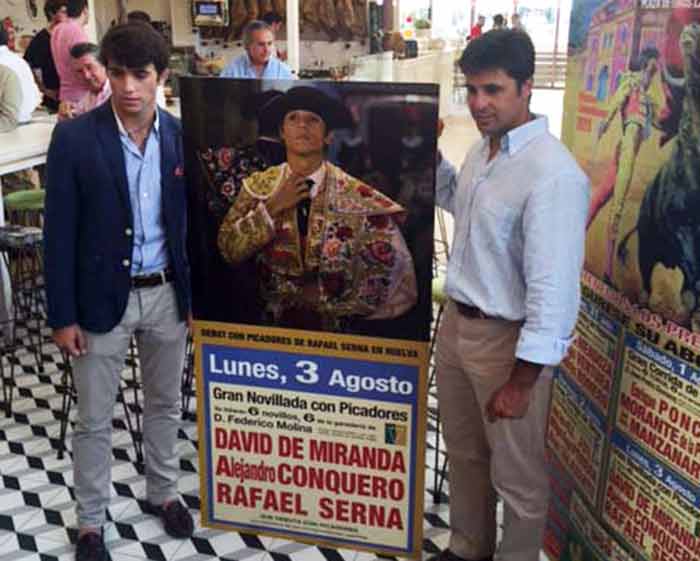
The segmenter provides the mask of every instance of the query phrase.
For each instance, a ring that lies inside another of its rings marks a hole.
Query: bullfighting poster
[[[686,0],[574,0],[572,13],[563,138],[591,179],[593,191],[588,223],[585,271],[582,280],[583,301],[572,350],[557,372],[548,431],[553,489],[545,546],[551,559],[681,561],[700,560],[700,211],[700,3]]]
[[[209,526],[274,535],[305,542],[405,556],[416,555],[421,550],[428,352],[430,317],[437,109],[437,86],[348,82],[293,82],[186,78],[181,81],[186,171],[191,180],[189,242],[192,273],[203,523]]]

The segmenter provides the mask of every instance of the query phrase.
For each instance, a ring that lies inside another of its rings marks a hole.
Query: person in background
[[[485,24],[485,16],[479,14],[476,24],[472,27],[469,35],[468,40],[473,40],[481,36],[483,32],[483,28]]]
[[[506,29],[506,20],[504,16],[500,14],[496,14],[493,18],[493,23],[492,30],[501,30]]]
[[[150,16],[147,12],[139,10],[135,10],[127,13],[127,23],[137,23],[146,24],[150,25],[152,21]]]
[[[10,50],[8,46],[9,35],[3,27],[0,27],[0,64],[7,67],[14,72],[20,84],[21,94],[21,101],[19,113],[17,119],[20,124],[30,121],[33,112],[41,102],[41,94],[37,86],[32,72],[27,62],[19,55]]]
[[[511,19],[511,29],[527,33],[526,29],[522,22],[521,16],[517,12],[512,14]]]
[[[221,77],[230,78],[275,79],[294,79],[291,69],[273,55],[275,50],[274,43],[275,36],[271,27],[263,21],[255,20],[248,23],[243,30],[243,41],[246,52],[233,59],[220,74]]]
[[[280,32],[283,26],[284,22],[283,18],[275,12],[267,12],[260,20],[268,24],[272,30],[275,37],[276,38]],[[283,51],[278,48],[275,48],[276,52],[276,57],[282,61],[286,61],[287,57],[286,51]]]
[[[75,44],[89,42],[85,29],[88,19],[88,0],[67,0],[67,20],[56,25],[51,35],[51,50],[60,81],[59,100],[74,103],[78,103],[89,91],[89,87],[75,70],[73,66],[73,60],[70,54],[71,47]]]
[[[53,112],[58,111],[60,81],[51,51],[51,34],[55,26],[67,19],[67,0],[46,0],[44,7],[44,12],[49,24],[33,37],[24,55],[24,59],[28,62],[34,74],[38,86],[43,95],[42,105]]]
[[[111,28],[101,42],[100,60],[106,67],[113,94],[111,100],[79,118],[56,125],[48,152],[44,242],[44,256],[48,321],[56,345],[72,357],[78,401],[78,416],[73,438],[73,462],[78,531],[76,561],[104,561],[108,558],[102,533],[110,500],[112,455],[111,423],[122,368],[132,335],[137,339],[144,395],[143,434],[145,456],[146,498],[150,511],[159,515],[169,536],[187,538],[193,534],[193,518],[178,498],[179,461],[176,442],[180,416],[180,384],[190,312],[190,273],[185,244],[187,183],[184,173],[181,122],[156,106],[156,86],[166,80],[169,50],[164,38],[148,25],[126,24]]]
[[[111,95],[111,88],[105,68],[98,58],[99,48],[91,43],[78,43],[71,48],[70,52],[73,59],[74,68],[83,78],[91,90],[76,104],[62,101],[58,119],[63,120],[73,118],[88,112],[107,101]]]
[[[16,74],[7,66],[0,65],[0,133],[8,132],[13,130],[17,127],[22,97],[21,86]]]
[[[578,314],[590,185],[585,174],[563,144],[548,132],[547,118],[530,112],[535,64],[534,44],[526,33],[510,30],[491,31],[468,44],[459,62],[466,79],[468,107],[483,138],[466,155],[458,176],[444,158],[438,168],[436,203],[454,215],[454,245],[448,262],[446,288],[449,299],[436,338],[436,374],[439,400],[450,467],[450,546],[437,557],[440,561],[539,561],[549,502],[549,485],[545,440],[553,371],[568,351]],[[503,499],[504,511],[502,538],[497,548],[496,497]]]

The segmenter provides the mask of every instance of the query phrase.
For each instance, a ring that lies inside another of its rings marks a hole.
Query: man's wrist
[[[535,384],[540,374],[544,367],[543,365],[517,358],[511,374],[510,381],[519,386],[530,388]]]

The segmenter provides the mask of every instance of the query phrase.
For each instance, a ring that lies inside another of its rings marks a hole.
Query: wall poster
[[[549,429],[553,491],[545,547],[550,558],[575,561],[594,560],[694,561],[700,558],[700,211],[700,4],[683,0],[575,0],[572,12],[563,138],[591,179],[593,190],[589,215],[582,304],[575,345],[557,373]]]
[[[302,541],[404,556],[417,555],[421,551],[428,350],[430,318],[437,109],[436,85],[268,81],[186,78],[181,80],[186,167],[191,180],[189,242],[193,280],[193,303],[201,451],[202,520],[205,525],[280,536]]]

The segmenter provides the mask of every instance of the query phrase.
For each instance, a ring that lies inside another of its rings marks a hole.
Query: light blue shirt
[[[556,365],[562,360],[570,344],[580,305],[580,277],[583,263],[586,223],[590,194],[589,181],[573,157],[559,141],[549,133],[547,118],[538,117],[503,136],[499,153],[489,162],[489,141],[484,137],[467,155],[458,176],[450,164],[443,160],[437,172],[437,204],[455,216],[454,240],[447,271],[446,290],[451,299],[480,308],[487,315],[523,322],[516,349],[516,358],[544,365]]]
[[[256,71],[251,62],[248,53],[246,52],[230,61],[228,65],[221,71],[220,77],[231,78],[243,78],[258,79]],[[264,69],[261,79],[295,79],[289,66],[273,56],[269,60]]]
[[[133,218],[133,247],[131,265],[131,276],[156,273],[165,270],[169,264],[166,230],[163,223],[162,202],[160,135],[159,128],[160,122],[157,109],[156,117],[142,154],[139,148],[129,137],[118,115],[114,112],[117,123],[125,161],[129,193]]]

